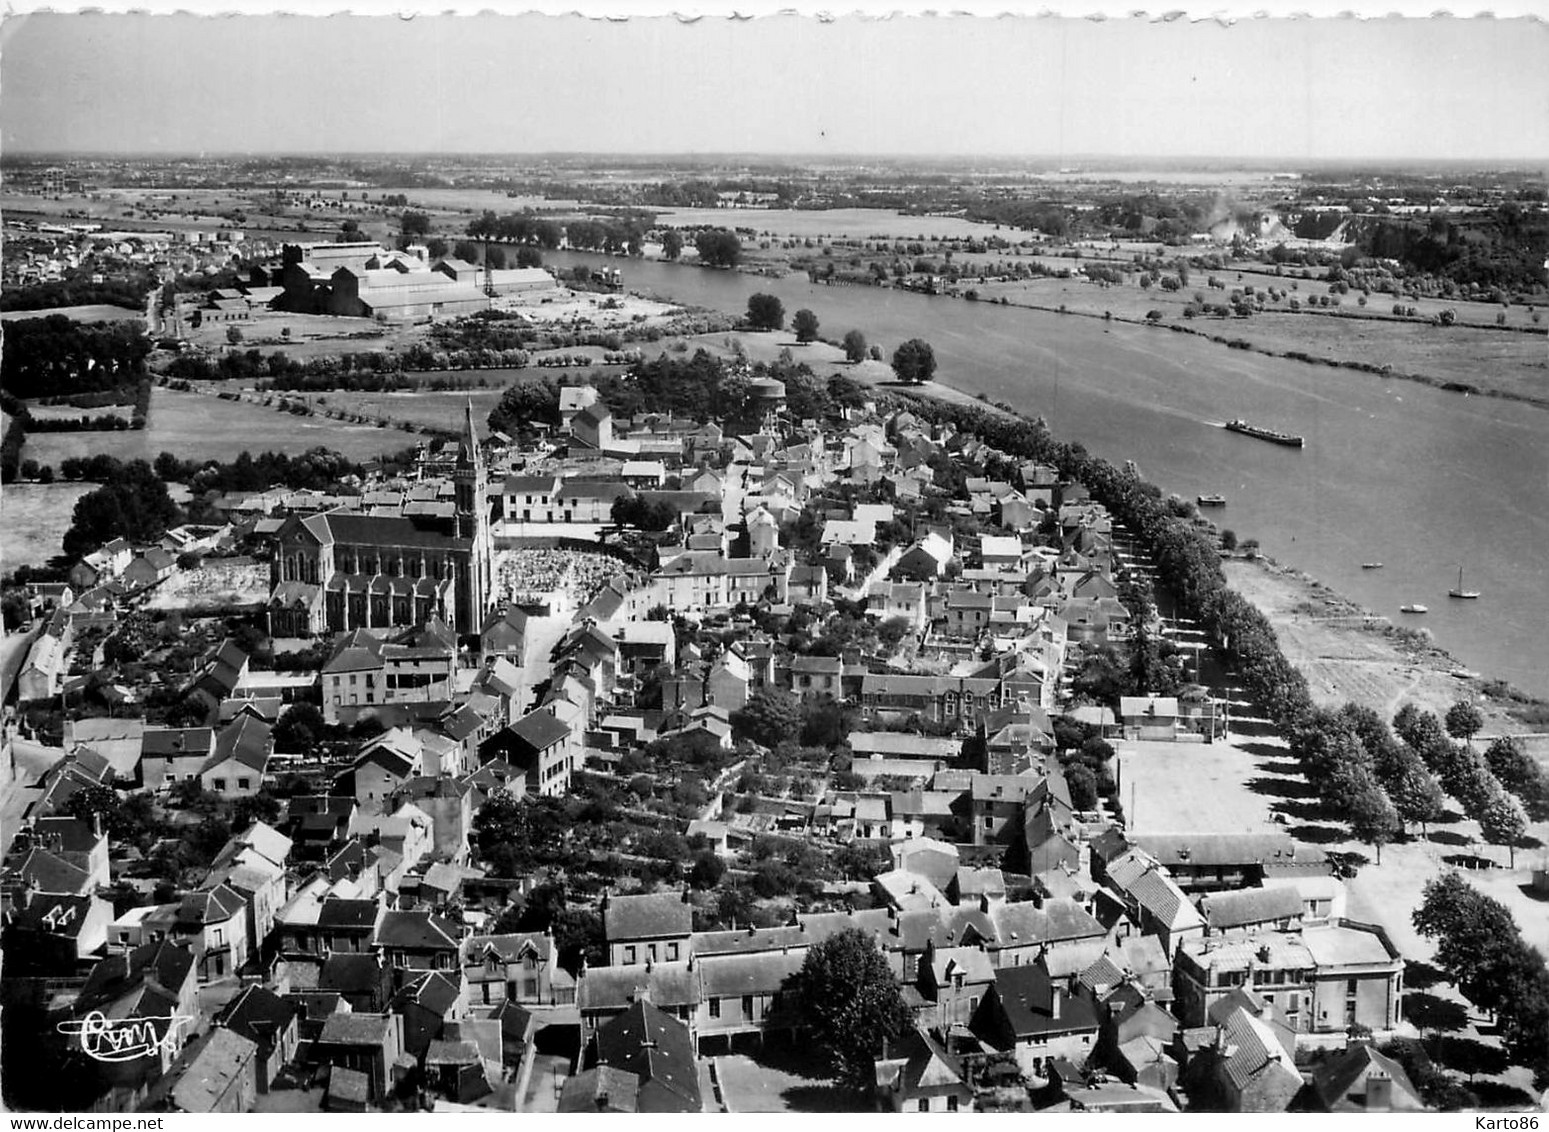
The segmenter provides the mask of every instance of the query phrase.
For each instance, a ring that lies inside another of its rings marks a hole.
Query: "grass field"
[[[75,502],[97,485],[57,483],[49,485],[12,483],[0,490],[0,567],[7,573],[22,563],[40,565],[61,552],[61,541],[71,522]]]
[[[1448,308],[1456,310],[1461,324],[1446,328],[1430,326],[1424,319],[1384,320],[1289,312],[1285,301],[1249,318],[1182,317],[1199,286],[1172,293],[1130,285],[1105,287],[1080,279],[1039,279],[1013,283],[993,283],[977,287],[982,297],[1053,309],[1063,305],[1073,312],[1140,320],[1152,309],[1162,311],[1162,325],[1184,325],[1204,335],[1245,340],[1258,349],[1279,353],[1298,351],[1315,357],[1390,367],[1397,374],[1416,374],[1441,382],[1463,382],[1478,388],[1549,401],[1549,356],[1544,335],[1503,332],[1482,328],[1494,323],[1495,306],[1424,299],[1413,303],[1424,317]],[[1507,314],[1513,325],[1530,326],[1528,312],[1518,307]],[[1227,292],[1205,290],[1207,303],[1224,303]],[[1391,308],[1373,296],[1367,309],[1377,314]],[[1358,310],[1352,296],[1344,296],[1342,310]],[[1263,277],[1254,286],[1266,285]]]
[[[243,450],[255,453],[270,450],[296,454],[322,445],[355,459],[367,459],[402,450],[415,442],[407,433],[364,425],[353,425],[317,417],[302,418],[257,405],[221,400],[217,397],[155,388],[146,429],[116,432],[66,432],[29,434],[23,455],[57,467],[67,457],[106,454],[123,459],[154,459],[161,451],[170,451],[185,459],[232,459]]]
[[[37,310],[0,312],[0,321],[15,321],[48,317],[54,315],[63,315],[75,321],[86,323],[121,321],[143,321],[141,311],[105,304],[92,304],[75,306],[51,308]]]

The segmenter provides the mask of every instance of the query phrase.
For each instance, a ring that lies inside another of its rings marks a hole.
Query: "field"
[[[54,315],[62,315],[82,323],[90,323],[137,320],[143,321],[143,312],[107,304],[93,304],[22,311],[12,311],[0,312],[0,321],[15,321],[48,317]]]
[[[977,288],[983,298],[1005,297],[1008,302],[1099,315],[1109,311],[1117,318],[1140,320],[1152,309],[1162,311],[1162,325],[1184,325],[1204,335],[1245,340],[1258,349],[1279,353],[1297,351],[1316,357],[1379,366],[1391,366],[1395,373],[1420,375],[1436,382],[1463,382],[1483,390],[1494,390],[1549,403],[1549,359],[1544,335],[1491,330],[1498,307],[1430,299],[1410,303],[1425,317],[1449,308],[1455,310],[1461,323],[1447,328],[1429,326],[1423,317],[1407,320],[1343,317],[1331,314],[1292,313],[1282,304],[1246,319],[1206,317],[1184,320],[1183,309],[1203,287],[1203,279],[1191,280],[1191,287],[1174,293],[1131,285],[1105,287],[1085,280],[1046,278],[1013,283],[990,283]],[[1529,312],[1519,307],[1508,313],[1509,325],[1529,326]],[[1287,287],[1287,281],[1261,275],[1252,285]],[[1204,290],[1207,303],[1224,303],[1227,292]],[[1375,294],[1366,309],[1383,314],[1387,308]],[[1354,298],[1343,296],[1343,310],[1354,310]],[[1303,295],[1323,292],[1302,281]],[[1235,273],[1221,273],[1236,286]]]
[[[232,459],[243,450],[255,453],[270,450],[297,454],[322,445],[359,461],[409,448],[415,440],[406,433],[364,425],[353,425],[317,417],[302,418],[245,402],[224,401],[212,396],[155,388],[146,429],[133,431],[36,433],[28,436],[23,455],[56,467],[68,457],[107,454],[124,460],[151,459],[168,450],[185,459]]]
[[[905,240],[967,238],[982,239],[996,232],[995,226],[953,217],[922,215],[903,215],[878,209],[791,210],[759,209],[701,209],[662,210],[657,219],[660,223],[677,227],[708,226],[751,229],[761,235],[813,238],[866,239],[876,237]],[[1025,238],[1025,234],[1006,229],[1000,233],[1009,240]]]
[[[13,483],[0,490],[0,566],[7,572],[24,563],[40,565],[61,552],[61,541],[70,525],[75,502],[97,485],[57,483],[49,485]]]
[[[384,393],[380,392],[333,392],[306,396],[306,400],[320,409],[340,409],[347,413],[363,415],[373,420],[386,419],[395,423],[408,422],[416,426],[444,430],[462,430],[467,403],[473,404],[475,424],[481,436],[487,435],[487,417],[515,375],[536,372],[531,370],[504,371],[480,371],[477,376],[488,379],[490,387],[443,391],[420,390]]]

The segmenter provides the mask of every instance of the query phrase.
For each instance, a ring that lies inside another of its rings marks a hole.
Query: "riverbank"
[[[1312,696],[1320,705],[1337,706],[1349,700],[1370,707],[1389,719],[1406,702],[1440,715],[1461,698],[1475,701],[1486,718],[1483,734],[1536,736],[1527,740],[1541,759],[1549,760],[1549,733],[1549,710],[1549,704],[1523,696],[1512,699],[1485,674],[1472,673],[1433,641],[1423,626],[1398,625],[1357,605],[1308,574],[1266,558],[1235,558],[1223,564],[1228,585],[1267,615],[1287,659],[1306,676]]]

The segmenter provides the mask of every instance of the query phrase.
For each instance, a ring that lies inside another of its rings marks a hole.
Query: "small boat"
[[[1416,603],[1401,605],[1400,612],[1408,614],[1423,614],[1428,612],[1428,606]]]
[[[1226,505],[1226,499],[1223,495],[1217,494],[1205,494],[1197,496],[1197,502],[1200,507],[1220,507]]]
[[[1369,563],[1363,563],[1361,568],[1364,570],[1374,570],[1383,568],[1383,563],[1379,562],[1373,562]]]
[[[1481,596],[1479,591],[1468,591],[1463,589],[1463,568],[1460,566],[1457,585],[1448,591],[1448,597],[1456,599],[1477,599]]]
[[[1302,436],[1289,434],[1251,424],[1241,419],[1235,419],[1226,423],[1223,427],[1228,430],[1290,447],[1302,448],[1306,442]]]

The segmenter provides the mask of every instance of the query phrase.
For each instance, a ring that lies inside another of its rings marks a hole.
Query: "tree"
[[[1410,758],[1394,777],[1385,784],[1401,822],[1420,824],[1423,837],[1428,837],[1427,825],[1440,819],[1445,811],[1444,795],[1432,776],[1410,751]]]
[[[1077,811],[1090,811],[1095,809],[1098,801],[1098,788],[1097,777],[1089,767],[1082,763],[1076,762],[1065,769],[1065,776],[1070,794],[1072,807]]]
[[[1458,701],[1451,706],[1445,715],[1445,726],[1447,733],[1455,739],[1467,741],[1480,730],[1484,722],[1482,714],[1471,701]]]
[[[725,872],[726,865],[712,850],[702,849],[695,854],[688,876],[689,883],[697,890],[706,890],[714,888],[720,881]]]
[[[448,242],[444,238],[434,237],[427,242],[427,252],[431,260],[439,260],[446,257],[450,249]]]
[[[855,1092],[864,1092],[875,1086],[875,1061],[887,1043],[895,1042],[912,1026],[912,1014],[904,1003],[885,956],[868,935],[850,927],[810,948],[792,983],[805,1021],[826,1061],[833,1066],[835,1079]]]
[[[1519,741],[1511,737],[1502,736],[1491,742],[1484,753],[1486,763],[1504,787],[1523,800],[1524,804],[1535,809],[1542,807],[1549,797],[1543,770],[1537,760],[1528,755]]]
[[[430,230],[430,218],[427,213],[411,210],[407,210],[402,213],[400,220],[400,227],[405,244],[412,243],[427,236]]]
[[[471,264],[477,262],[479,257],[479,245],[473,241],[464,239],[457,242],[453,248],[453,257]]]
[[[1375,782],[1368,779],[1367,784],[1348,797],[1345,804],[1352,832],[1359,840],[1375,846],[1377,851],[1377,864],[1381,863],[1381,847],[1393,838],[1400,828],[1399,817],[1387,794]]]
[[[117,467],[111,480],[77,500],[72,515],[72,522],[63,539],[63,552],[72,557],[79,557],[120,536],[135,543],[155,542],[180,519],[180,511],[168,493],[166,485],[145,460],[135,460]]]
[[[843,337],[843,346],[847,361],[853,364],[859,363],[865,359],[867,354],[867,340],[861,331],[852,329]]]
[[[1516,846],[1527,833],[1527,816],[1518,800],[1498,788],[1477,814],[1484,838],[1491,844],[1504,844],[1508,847],[1510,867],[1515,868],[1514,854]]]
[[[238,327],[233,325],[228,327],[226,333],[226,338],[228,343],[233,346],[239,345],[243,341],[244,337],[242,330]]]
[[[747,319],[754,329],[763,330],[778,330],[784,326],[785,316],[783,305],[778,297],[764,293],[756,293],[748,298],[747,311]]]
[[[663,254],[667,260],[675,262],[680,258],[683,246],[683,239],[681,234],[678,230],[669,228],[664,232],[662,240]]]
[[[741,253],[741,244],[735,233],[723,228],[702,230],[695,238],[695,245],[702,265],[716,267],[734,267],[739,262]]]
[[[936,362],[933,350],[930,344],[921,339],[915,338],[905,342],[894,352],[891,364],[897,378],[904,383],[921,384],[930,380],[936,368]]]
[[[516,267],[523,269],[540,268],[543,262],[541,250],[535,246],[523,245],[516,250]]]
[[[503,248],[497,247],[487,247],[485,251],[485,264],[493,270],[503,270],[506,265],[506,254]]]
[[[809,344],[818,338],[819,321],[815,313],[808,309],[803,308],[797,311],[792,324],[798,343]]]
[[[755,692],[749,699],[744,708],[732,713],[731,722],[736,730],[763,745],[771,747],[794,735],[801,723],[801,705],[794,696],[782,689],[766,686]]]
[[[282,753],[301,754],[310,753],[327,726],[321,710],[311,703],[301,702],[292,705],[277,721],[272,731],[275,750]]]
[[[1437,941],[1435,962],[1469,999],[1488,1010],[1500,1005],[1499,988],[1492,985],[1491,973],[1500,966],[1515,944],[1520,943],[1520,934],[1508,908],[1476,890],[1456,873],[1446,873],[1425,883],[1421,905],[1412,913],[1412,923],[1421,936]]]

